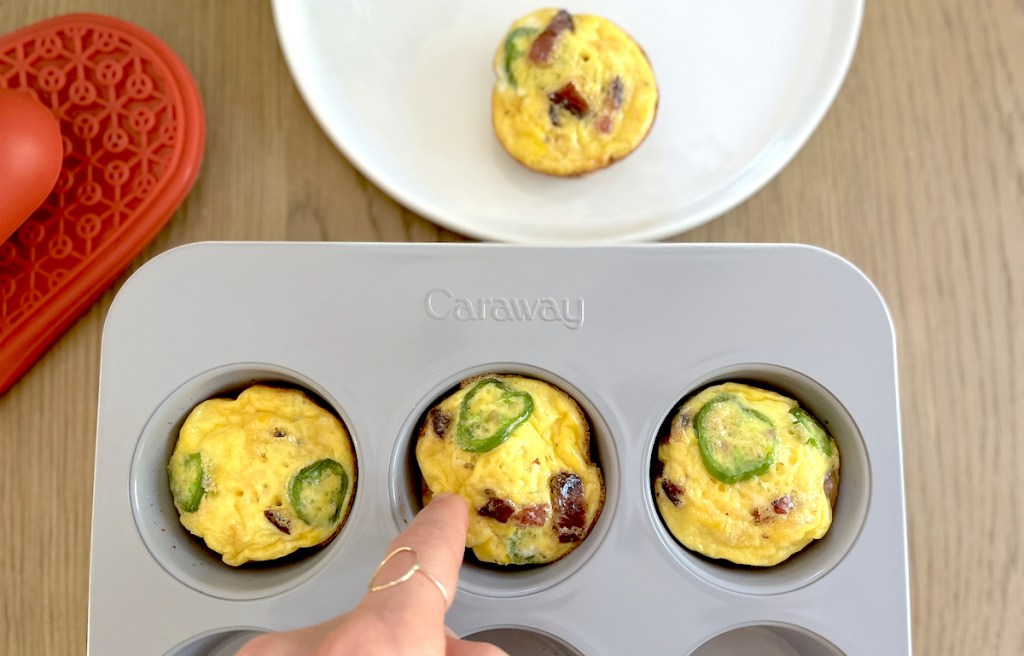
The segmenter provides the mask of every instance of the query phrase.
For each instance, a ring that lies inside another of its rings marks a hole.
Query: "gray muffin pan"
[[[709,656],[714,654],[805,655],[910,654],[908,578],[894,338],[886,307],[872,284],[847,261],[820,249],[794,245],[649,245],[563,248],[477,244],[205,243],[177,248],[150,261],[124,284],[108,313],[102,343],[90,588],[89,645],[91,654],[232,654],[251,634],[314,624],[351,608],[360,598],[388,542],[411,520],[418,507],[412,452],[417,422],[433,402],[467,376],[488,371],[519,372],[553,382],[573,396],[591,419],[594,453],[605,474],[607,503],[591,535],[571,555],[552,565],[504,572],[465,561],[448,623],[459,635],[488,640],[518,655],[609,656],[638,653]],[[791,395],[827,425],[841,449],[841,485],[833,525],[827,536],[775,568],[736,568],[689,552],[669,535],[656,512],[650,481],[651,458],[664,421],[687,395],[725,378],[761,383]],[[353,437],[359,469],[353,510],[340,535],[326,547],[273,565],[232,569],[179,526],[164,470],[179,427],[193,406],[212,396],[231,394],[258,380],[302,387],[342,418]]]

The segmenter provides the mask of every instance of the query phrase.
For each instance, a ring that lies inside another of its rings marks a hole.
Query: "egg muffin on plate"
[[[570,15],[566,10],[540,9],[512,23],[494,57],[494,68],[497,78],[492,95],[492,126],[502,147],[515,159],[533,170],[556,176],[577,176],[606,167],[632,153],[646,137],[654,121],[659,100],[653,71],[645,54],[629,35],[607,19],[589,15]]]
[[[653,486],[657,508],[670,532],[683,546],[709,557],[752,566],[777,565],[827,533],[832,523],[832,512],[838,492],[840,459],[838,447],[822,425],[796,402],[778,393],[738,383],[728,382],[705,389],[683,403],[671,421],[670,433],[659,444]]]
[[[588,536],[603,507],[605,491],[601,470],[590,458],[590,425],[576,402],[563,391],[543,381],[518,375],[486,374],[463,381],[460,388],[430,409],[420,427],[414,455],[423,480],[424,504],[439,493],[450,492],[462,496],[471,512],[466,544],[479,561],[501,565],[537,565],[556,561],[571,552]]]
[[[356,462],[351,440],[342,422],[299,390],[257,385],[244,390],[236,399],[210,399],[194,408],[183,424],[167,467],[170,489],[183,526],[220,555],[226,564],[236,566],[249,562],[278,559],[302,548],[326,544],[340,531],[349,513],[356,485]]]

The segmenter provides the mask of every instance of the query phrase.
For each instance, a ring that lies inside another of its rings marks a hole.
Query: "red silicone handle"
[[[114,18],[89,14],[73,14],[42,21],[0,38],[0,86],[34,94],[59,121],[64,147],[63,165],[54,190],[35,213],[0,247],[0,394],[12,385],[124,270],[167,221],[186,196],[198,174],[205,140],[205,119],[197,85],[179,58],[156,37],[136,26]]]

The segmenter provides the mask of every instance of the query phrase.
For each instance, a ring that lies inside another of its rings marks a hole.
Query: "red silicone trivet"
[[[0,394],[13,384],[124,270],[167,221],[188,193],[198,173],[205,139],[205,120],[196,83],[178,57],[152,34],[124,21],[99,15],[74,14],[41,21],[0,38],[0,86],[34,94],[59,120],[64,146],[64,161],[56,186],[44,203],[0,248]]]

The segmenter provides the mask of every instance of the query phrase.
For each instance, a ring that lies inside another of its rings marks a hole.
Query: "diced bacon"
[[[265,518],[276,528],[280,531],[286,534],[290,534],[290,526],[291,522],[287,518],[277,511],[272,509],[268,509],[264,511]]]
[[[512,519],[515,523],[524,526],[543,526],[547,521],[549,514],[549,506],[546,504],[535,504],[533,505],[525,506],[515,513]]]
[[[666,478],[663,478],[661,483],[662,489],[666,496],[674,505],[678,507],[682,505],[683,498],[685,491],[684,487]]]
[[[787,495],[773,501],[772,506],[774,513],[782,515],[787,514],[792,511],[795,507],[789,495]]]
[[[614,110],[621,108],[624,90],[622,81],[620,77],[616,75],[608,91],[608,103],[611,109]]]
[[[450,418],[448,414],[439,408],[433,408],[430,412],[430,417],[431,425],[435,433],[438,437],[443,438],[450,424]]]
[[[554,511],[554,526],[560,543],[581,542],[586,535],[586,502],[583,483],[579,476],[570,472],[560,472],[551,478],[550,485]]]
[[[830,505],[834,507],[836,503],[838,492],[838,473],[833,469],[828,472],[823,482],[823,490],[830,503]]]
[[[772,501],[769,506],[753,509],[752,514],[755,524],[761,524],[777,519],[779,515],[786,515],[794,509],[795,505],[789,495],[785,495]]]
[[[496,498],[490,498],[486,504],[477,510],[477,514],[484,517],[492,518],[501,523],[507,523],[514,513],[515,509],[514,505],[508,500]]]
[[[552,103],[565,109],[577,118],[581,118],[589,112],[589,106],[587,102],[580,94],[571,80],[556,91],[548,94],[548,98]]]
[[[548,64],[559,34],[566,30],[573,31],[575,27],[571,16],[566,10],[560,10],[552,19],[548,25],[535,39],[528,54],[528,59],[535,63]]]

